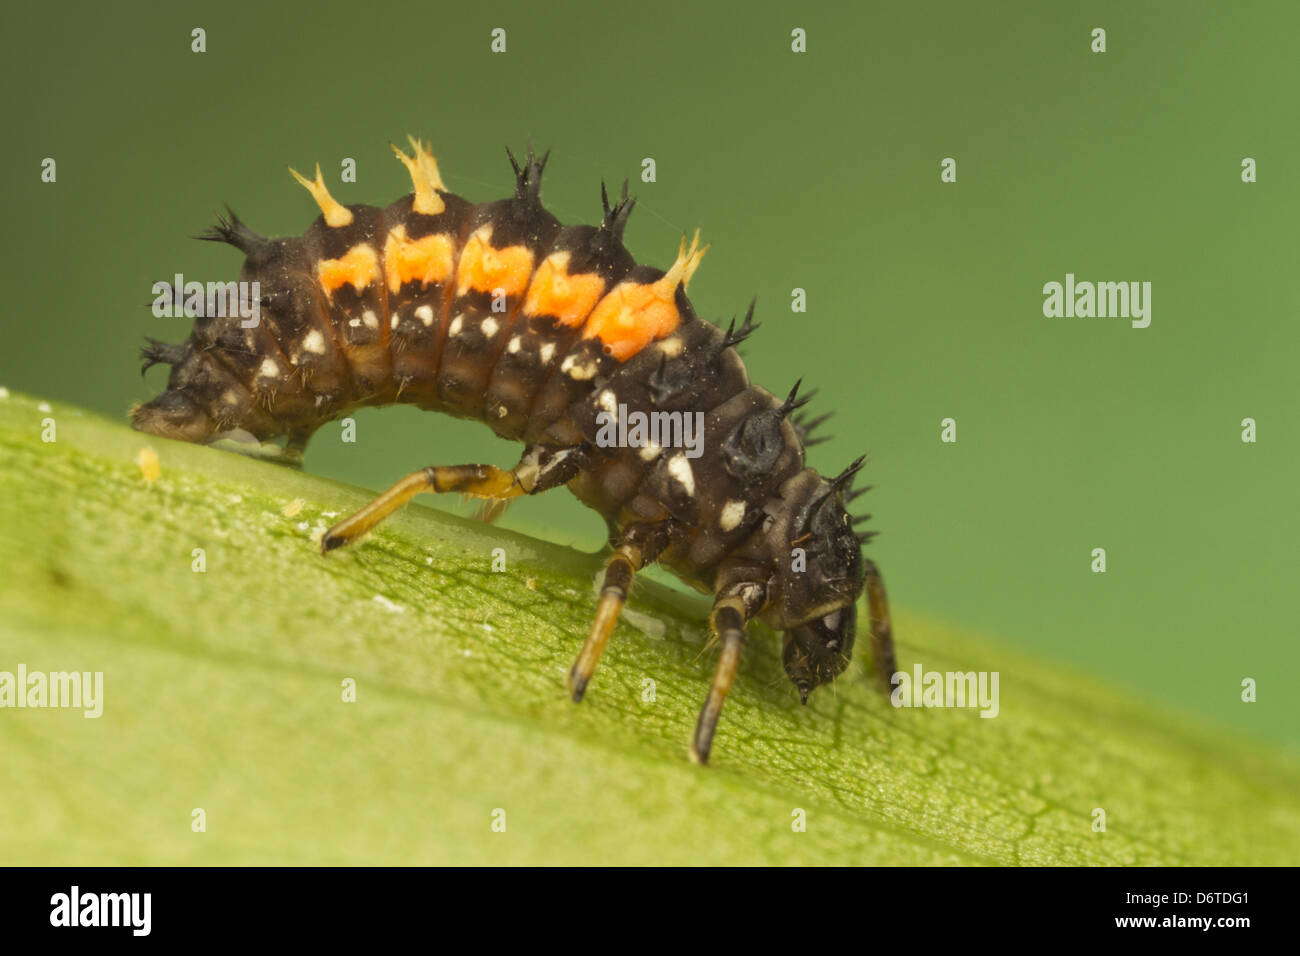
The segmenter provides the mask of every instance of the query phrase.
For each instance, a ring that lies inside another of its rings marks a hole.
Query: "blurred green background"
[[[639,201],[627,242],[641,260],[666,266],[682,233],[698,225],[713,247],[691,289],[699,313],[724,322],[757,294],[762,327],[745,349],[752,378],[781,393],[798,377],[822,389],[813,409],[835,409],[834,441],[814,450],[811,463],[829,472],[869,450],[877,558],[895,600],[1110,678],[1136,693],[1300,749],[1295,586],[1297,540],[1296,291],[1298,9],[1291,3],[1048,3],[732,4],[658,3],[631,8],[598,3],[356,4],[322,0],[291,5],[64,4],[6,10],[6,149],[0,152],[8,225],[0,239],[7,282],[0,384],[117,414],[162,389],[163,369],[140,380],[136,350],[144,335],[180,341],[186,323],[150,315],[151,283],[177,273],[202,281],[234,278],[239,257],[229,248],[189,241],[225,202],[264,234],[300,233],[316,210],[283,168],[321,162],[337,198],[382,205],[410,187],[387,145],[412,133],[431,138],[449,187],[476,201],[505,196],[513,182],[502,146],[554,148],[543,193],[564,222],[597,219],[600,181],[631,178]],[[356,445],[324,429],[307,454],[307,469],[378,489],[423,464],[484,460],[510,466],[518,453],[478,425],[397,408],[359,413]],[[1041,287],[1070,271],[1081,279],[1153,282],[1153,324],[1142,331],[1121,320],[1043,318]],[[602,524],[563,492],[514,505],[502,524],[589,550],[601,544]],[[358,183],[338,183],[342,158],[356,158]],[[940,443],[940,420],[957,419],[958,444]],[[1090,573],[1092,548],[1107,548],[1109,572]],[[1242,678],[1258,680],[1259,702],[1240,703]],[[658,182],[637,182],[643,157],[656,159]],[[1241,443],[1240,421],[1256,418],[1259,443]],[[958,183],[940,183],[942,158],[956,158]],[[1090,53],[1092,28],[1107,29],[1108,52]],[[808,313],[791,314],[793,287],[807,289]],[[1258,183],[1240,182],[1245,156],[1259,161]],[[507,53],[490,53],[490,30],[507,30]],[[45,156],[58,160],[56,185],[39,180]],[[192,28],[207,30],[207,53],[190,52]],[[791,53],[792,28],[807,30],[807,53]]]

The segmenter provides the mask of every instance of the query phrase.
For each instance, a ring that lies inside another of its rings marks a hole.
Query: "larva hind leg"
[[[488,465],[429,466],[407,476],[355,513],[339,522],[327,531],[321,541],[321,551],[325,553],[353,542],[420,493],[459,492],[470,496],[489,499],[509,499],[526,494],[536,494],[564,484],[577,473],[582,463],[582,446],[561,448],[537,445],[528,448],[518,464],[511,471]]]

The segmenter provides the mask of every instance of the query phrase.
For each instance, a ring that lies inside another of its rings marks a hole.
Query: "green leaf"
[[[1000,672],[1000,713],[986,720],[974,709],[896,709],[874,688],[861,662],[802,708],[780,667],[776,636],[756,628],[723,717],[710,768],[690,764],[686,744],[713,667],[714,649],[706,646],[706,601],[647,582],[637,589],[582,705],[568,701],[563,681],[593,613],[596,558],[412,505],[358,546],[321,558],[312,536],[370,497],[358,489],[221,451],[147,437],[79,410],[11,394],[0,401],[0,671],[103,671],[103,716],[93,720],[72,709],[0,709],[0,859],[12,864],[386,863],[1293,864],[1300,860],[1300,770],[1278,753],[1119,695],[1099,683],[901,609],[896,620],[901,668]],[[136,457],[148,445],[158,452],[162,476],[147,484]],[[509,570],[492,573],[492,549],[504,549]],[[357,702],[342,702],[344,679],[356,680]],[[54,419],[57,441],[42,442],[42,420]],[[1093,831],[1094,807],[1106,811],[1106,832]],[[192,832],[194,809],[205,810],[206,832]],[[191,570],[196,548],[205,550],[206,572]],[[495,809],[505,810],[506,832],[492,830]],[[806,813],[806,832],[794,832],[795,810]]]

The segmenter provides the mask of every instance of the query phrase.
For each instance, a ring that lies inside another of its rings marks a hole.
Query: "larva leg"
[[[616,544],[614,552],[606,562],[601,596],[590,632],[568,676],[568,685],[573,701],[581,701],[598,662],[617,622],[635,573],[657,557],[667,543],[667,525],[636,525],[628,528]]]
[[[557,448],[546,446],[534,446],[527,449],[519,464],[509,471],[490,465],[430,466],[407,476],[361,509],[330,528],[322,538],[321,549],[324,553],[353,542],[420,493],[458,492],[475,497],[494,499],[508,499],[527,494],[536,494],[564,483],[575,474],[581,463],[580,448]]]
[[[878,682],[887,694],[893,692],[892,677],[896,670],[896,663],[891,621],[886,592],[880,572],[874,562],[866,559],[866,590],[870,620],[870,636],[873,661]]]
[[[718,593],[710,619],[711,626],[720,643],[720,655],[708,695],[699,715],[690,750],[691,760],[702,765],[707,763],[722,708],[738,669],[741,653],[744,647],[746,624],[763,604],[765,589],[761,584],[744,583],[731,586]]]

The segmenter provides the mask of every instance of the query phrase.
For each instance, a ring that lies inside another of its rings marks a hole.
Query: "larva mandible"
[[[803,465],[809,430],[817,424],[792,414],[804,404],[795,387],[784,400],[751,383],[735,347],[753,331],[752,311],[725,331],[697,318],[685,290],[705,250],[685,241],[668,271],[637,264],[621,241],[634,198],[610,204],[602,186],[603,218],[598,226],[562,225],[540,202],[540,180],[547,157],[515,162],[514,196],[478,205],[445,190],[432,153],[412,139],[412,155],[393,147],[411,175],[414,191],[385,208],[337,203],[323,182],[292,174],[310,191],[322,213],[302,237],[270,239],[257,235],[231,213],[202,238],[229,242],[246,256],[240,279],[261,283],[260,322],[245,329],[237,318],[201,317],[181,345],[152,342],[141,351],[146,363],[171,365],[167,390],[132,412],[137,430],[199,443],[239,430],[263,440],[285,437],[289,454],[298,454],[318,427],[358,407],[401,402],[482,421],[499,435],[526,445],[519,463],[510,471],[489,465],[432,466],[417,471],[324,534],[323,552],[352,542],[419,492],[457,492],[497,501],[563,486],[606,519],[611,547],[594,623],[568,678],[572,698],[581,700],[638,570],[657,560],[690,585],[714,595],[711,622],[721,653],[690,747],[693,760],[706,763],[721,709],[736,672],[748,622],[756,618],[783,632],[783,666],[802,697],[840,674],[849,664],[855,637],[857,599],[866,589],[876,675],[887,692],[895,664],[884,584],[846,510],[860,458],[830,481]],[[607,440],[611,420],[671,421],[671,414],[698,415],[704,429],[694,457],[670,443]]]

